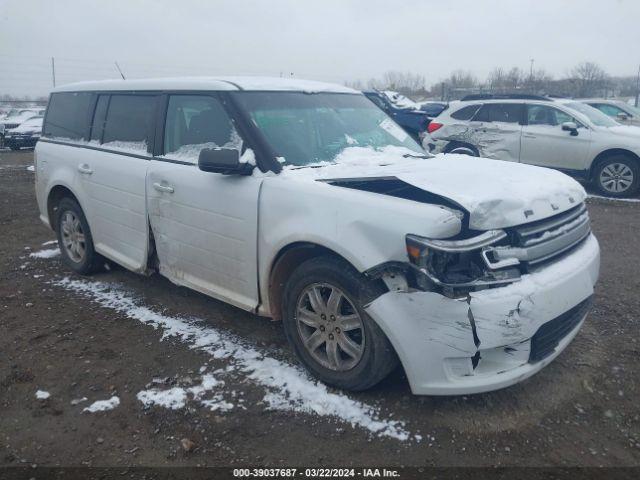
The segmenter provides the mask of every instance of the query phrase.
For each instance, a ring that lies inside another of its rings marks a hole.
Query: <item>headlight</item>
[[[409,259],[411,263],[418,270],[417,282],[422,289],[429,289],[435,285],[442,287],[471,289],[514,282],[520,279],[520,270],[516,268],[492,269],[488,268],[482,256],[483,248],[503,243],[507,236],[506,232],[502,230],[491,230],[470,238],[459,240],[447,240],[431,239],[411,234],[406,236],[406,246]]]

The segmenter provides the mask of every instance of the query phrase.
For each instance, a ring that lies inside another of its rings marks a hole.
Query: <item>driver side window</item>
[[[196,164],[201,150],[208,148],[225,148],[241,150],[242,141],[235,129],[231,120],[218,99],[210,96],[182,95],[173,95],[169,97],[164,134],[164,157]]]
[[[527,115],[528,125],[539,125],[558,126],[567,122],[574,122],[578,127],[582,126],[580,122],[568,114],[556,108],[544,105],[527,105]]]

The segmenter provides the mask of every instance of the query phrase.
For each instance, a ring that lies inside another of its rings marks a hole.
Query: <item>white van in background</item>
[[[36,190],[41,219],[56,231],[65,264],[80,275],[97,271],[105,257],[139,274],[157,271],[172,281],[254,313],[283,320],[284,332],[301,362],[318,378],[340,388],[361,390],[378,383],[401,361],[414,394],[446,395],[479,392],[505,387],[530,377],[555,358],[578,332],[588,312],[599,270],[599,245],[591,232],[583,187],[561,172],[527,165],[453,155],[433,157],[361,93],[341,86],[296,80],[242,77],[104,81],[59,87],[51,95],[41,138],[36,147]]]

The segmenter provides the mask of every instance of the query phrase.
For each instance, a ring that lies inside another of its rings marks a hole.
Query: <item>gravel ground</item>
[[[138,304],[167,317],[202,318],[206,326],[229,333],[248,347],[265,353],[287,367],[296,363],[287,346],[280,325],[171,284],[161,276],[142,277],[116,267],[87,279],[72,275],[57,258],[33,258],[30,253],[56,247],[41,245],[55,236],[39,222],[33,187],[32,152],[1,152],[0,160],[0,466],[29,465],[80,465],[103,466],[148,465],[255,465],[272,466],[299,465],[494,466],[640,466],[640,411],[638,404],[640,282],[638,244],[640,203],[591,199],[589,205],[593,226],[602,248],[602,268],[593,311],[577,338],[556,361],[528,381],[498,392],[462,397],[413,397],[401,370],[371,391],[334,397],[369,404],[383,422],[404,421],[400,429],[410,435],[406,441],[385,437],[325,414],[268,408],[264,387],[238,370],[236,360],[192,348],[184,337],[163,337],[163,331],[139,320],[131,312],[54,283],[67,276],[72,280],[110,282]],[[188,401],[183,408],[146,407],[136,396],[142,390],[197,387],[202,380],[201,368],[224,376],[224,398],[234,407],[212,410],[201,402]],[[94,413],[82,411],[93,402],[117,396],[121,404],[112,410]],[[37,390],[49,392],[49,398],[37,399]],[[86,401],[73,405],[72,400],[87,397]]]

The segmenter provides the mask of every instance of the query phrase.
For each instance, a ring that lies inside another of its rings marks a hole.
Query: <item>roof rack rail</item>
[[[528,94],[518,94],[473,94],[467,95],[460,100],[463,101],[474,101],[479,100],[502,99],[527,100],[531,100],[552,101],[549,97],[540,95]]]

